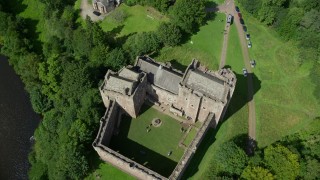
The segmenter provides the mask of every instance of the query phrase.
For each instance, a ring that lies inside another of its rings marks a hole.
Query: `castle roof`
[[[209,97],[220,100],[223,102],[225,101],[225,98],[227,94],[227,90],[228,90],[226,86],[224,86],[224,81],[216,77],[209,74],[203,72],[197,69],[189,69],[184,80],[183,84],[192,89],[202,93]]]
[[[138,81],[140,77],[140,74],[132,70],[125,67],[123,68],[119,71],[119,76],[133,81]]]
[[[177,94],[178,94],[179,90],[179,83],[181,82],[182,78],[182,74],[166,67],[159,64],[153,61],[147,59],[143,59],[139,58],[136,63],[136,66],[138,66],[140,70],[147,73],[147,77],[148,81],[149,82],[155,85],[172,93]]]
[[[122,77],[110,75],[108,79],[106,84],[105,85],[105,89],[108,90],[114,91],[122,94],[131,95],[134,91],[137,83],[138,82],[127,79],[126,79]]]

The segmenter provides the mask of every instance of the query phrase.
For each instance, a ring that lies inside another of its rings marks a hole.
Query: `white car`
[[[250,40],[250,34],[247,33],[246,36],[246,40]]]
[[[251,41],[248,41],[248,48],[251,48],[252,46]]]
[[[250,63],[250,64],[253,69],[256,65],[256,61],[255,60],[251,60]]]
[[[245,68],[242,69],[244,77],[247,77],[248,72],[247,71]]]

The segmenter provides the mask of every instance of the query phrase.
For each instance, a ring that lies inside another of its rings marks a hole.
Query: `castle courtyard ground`
[[[183,123],[161,112],[149,105],[144,104],[140,110],[141,114],[135,119],[127,116],[123,116],[118,134],[113,137],[110,144],[110,148],[117,151],[127,157],[132,159],[141,164],[165,176],[169,176],[183,155],[185,147],[189,145],[196,134],[196,128]],[[160,127],[149,126],[154,118],[159,118],[162,122]],[[171,152],[170,156],[167,154]]]

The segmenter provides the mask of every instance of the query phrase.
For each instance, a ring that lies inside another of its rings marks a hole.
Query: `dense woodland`
[[[93,152],[91,144],[97,132],[99,121],[105,110],[99,95],[98,87],[104,75],[108,69],[117,70],[124,65],[132,63],[136,56],[155,52],[165,46],[175,46],[181,44],[185,38],[197,31],[199,27],[205,23],[207,15],[204,11],[206,0],[178,0],[174,3],[170,0],[128,0],[124,3],[131,5],[139,4],[152,6],[170,17],[170,22],[164,23],[159,26],[157,31],[132,34],[124,38],[115,38],[112,34],[103,32],[99,25],[92,22],[87,18],[83,24],[75,23],[79,13],[73,7],[75,0],[37,0],[45,5],[44,17],[46,29],[44,33],[45,40],[40,41],[27,19],[18,16],[17,3],[21,1],[0,0],[0,35],[1,53],[9,57],[9,61],[24,82],[26,89],[29,93],[33,108],[36,112],[42,115],[43,119],[35,134],[36,143],[29,158],[32,167],[29,173],[30,179],[82,179],[93,169],[89,158]],[[320,176],[320,149],[319,118],[314,125],[284,139],[263,149],[258,149],[253,157],[248,157],[244,151],[245,137],[239,137],[224,144],[212,160],[212,166],[208,171],[208,178],[233,178],[254,179],[258,177],[270,179],[294,179],[298,177],[305,179],[314,179]],[[316,0],[291,1],[259,0],[261,1],[240,0],[241,4],[245,9],[259,20],[276,29],[281,37],[299,42],[303,59],[315,62],[313,74],[310,75],[320,88],[319,78],[320,72],[319,57],[320,43],[319,4]]]
[[[76,0],[38,0],[46,6],[43,15],[45,22],[45,40],[40,42],[29,20],[19,17],[19,1],[0,0],[0,35],[1,53],[9,57],[9,61],[24,82],[32,103],[33,109],[43,117],[42,121],[35,133],[35,144],[29,159],[32,166],[29,175],[30,179],[83,179],[92,169],[89,159],[93,151],[91,144],[97,132],[100,120],[105,110],[100,97],[98,89],[99,83],[108,69],[116,70],[125,65],[133,62],[136,56],[151,53],[158,50],[164,46],[174,46],[182,42],[182,36],[186,36],[195,31],[205,20],[204,1],[192,0],[182,0],[175,3],[167,3],[161,10],[162,6],[157,8],[172,17],[173,23],[162,23],[157,31],[153,32],[133,34],[125,39],[117,39],[110,34],[104,32],[97,23],[93,23],[88,17],[85,21],[84,25],[76,23],[78,13],[73,6]],[[181,6],[189,8],[182,11],[178,10]],[[172,6],[170,12],[166,11]]]

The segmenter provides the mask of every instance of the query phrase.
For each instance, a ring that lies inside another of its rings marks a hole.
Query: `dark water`
[[[32,109],[28,95],[24,89],[24,85],[7,61],[6,58],[0,55],[0,180],[28,179],[27,173],[30,166],[28,162],[28,154],[31,148],[30,138],[33,134],[40,120],[40,118]]]

